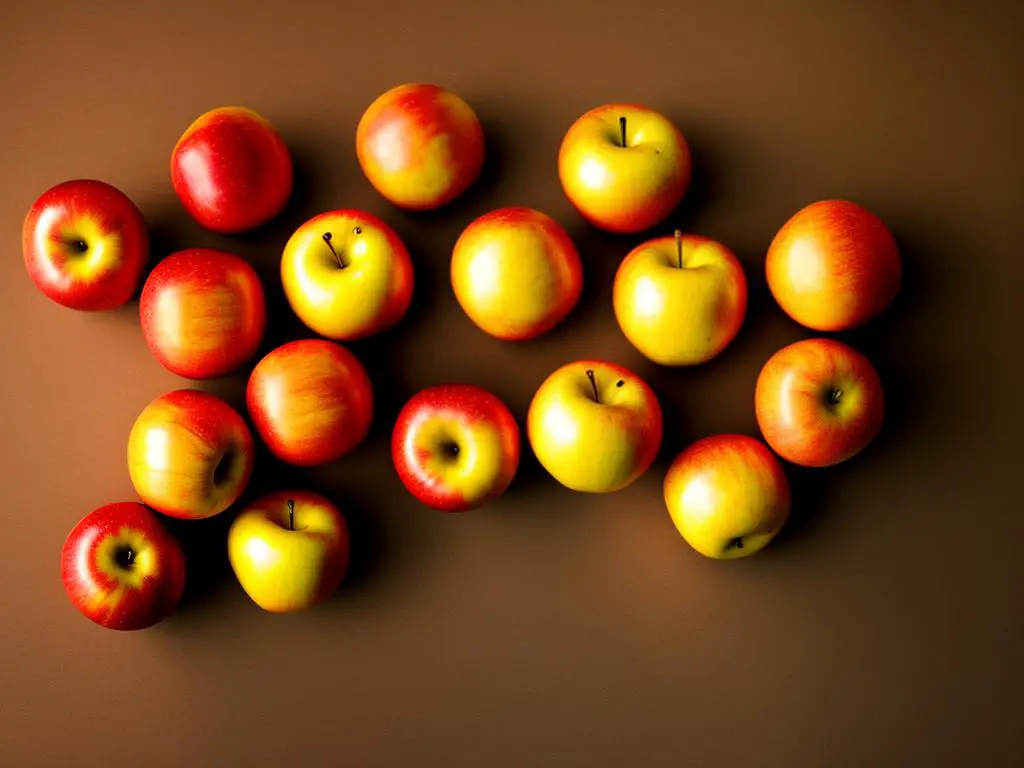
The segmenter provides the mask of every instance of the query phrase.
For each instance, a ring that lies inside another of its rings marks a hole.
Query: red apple
[[[218,233],[231,234],[253,229],[269,221],[281,211],[291,195],[293,183],[293,164],[287,146],[268,121],[252,110],[239,107],[223,107],[208,111],[196,119],[181,136],[172,151],[170,166],[173,188],[189,214],[202,226]]]
[[[312,466],[327,463],[343,456],[355,449],[367,435],[373,416],[374,401],[371,383],[361,363],[351,352],[336,343],[321,339],[308,339],[290,342],[271,351],[255,366],[248,383],[246,396],[248,409],[258,433],[269,449],[278,458],[296,466]]]
[[[223,375],[237,369],[256,352],[262,340],[266,324],[265,298],[262,284],[254,269],[240,256],[207,248],[192,248],[172,254],[160,262],[148,277],[142,291],[140,303],[141,327],[146,344],[161,364],[174,373],[192,379],[203,379]]]
[[[792,463],[810,467],[822,467],[837,464],[857,454],[872,441],[880,429],[884,414],[883,389],[877,373],[866,357],[843,343],[830,339],[817,338],[796,342],[775,353],[763,367],[756,384],[755,401],[756,417],[765,439],[774,451]]]
[[[67,308],[86,311],[108,310],[123,305],[134,295],[149,255],[149,240],[142,214],[128,196],[109,184],[98,180],[81,179],[63,182],[46,191],[32,205],[23,223],[22,242],[24,262],[29,275],[39,290],[51,300]]]
[[[110,503],[93,511],[80,520],[68,535],[62,550],[61,569],[63,584],[70,600],[83,615],[103,627],[118,630],[140,630],[158,623],[173,612],[182,594],[185,582],[185,559],[180,545],[165,529],[155,514],[143,505],[135,502]]]
[[[444,384],[422,390],[407,402],[398,416],[392,438],[392,456],[397,473],[408,490],[422,503],[439,510],[457,512],[475,508],[501,495],[509,486],[518,468],[520,449],[519,428],[511,412],[498,397],[479,387],[467,384]]]
[[[887,227],[876,215],[854,203],[842,200],[824,200],[812,204],[797,212],[778,232],[770,245],[766,260],[766,277],[771,292],[782,309],[796,322],[817,331],[839,331],[862,324],[882,313],[895,298],[901,282],[901,262],[897,246]]]

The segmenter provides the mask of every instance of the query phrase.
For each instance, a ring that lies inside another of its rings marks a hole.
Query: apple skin
[[[436,85],[420,83],[408,83],[394,87],[377,98],[365,111],[358,124],[356,134],[356,151],[361,168],[373,187],[392,204],[408,210],[431,210],[447,204],[465,192],[479,176],[484,160],[484,133],[477,115],[462,98]]]
[[[228,534],[228,553],[230,564],[244,591],[260,607],[270,612],[283,613],[304,610],[324,601],[337,590],[348,569],[350,554],[350,538],[346,522],[336,506],[323,496],[309,491],[294,490],[271,493],[246,507],[233,521]]]
[[[747,280],[741,264],[732,252],[716,241],[701,236],[677,234],[653,239],[638,246],[626,256],[616,273],[613,290],[613,306],[619,326],[629,341],[650,360],[663,366],[688,366],[707,362],[719,354],[737,335],[745,318],[748,295]]]
[[[414,273],[409,253],[398,235],[383,221],[363,211],[343,209],[320,214],[307,221],[295,231],[286,244],[281,261],[281,275],[286,298],[299,319],[316,333],[334,340],[355,340],[388,330],[399,322],[409,308],[414,288]]]
[[[130,631],[145,629],[159,623],[174,611],[182,595],[186,579],[185,559],[180,545],[167,531],[153,512],[138,502],[118,502],[101,506],[82,518],[66,537],[61,556],[61,574],[66,593],[74,606],[85,616],[100,626],[113,630]]]
[[[781,464],[764,443],[746,435],[726,434],[703,438],[690,445],[673,462],[664,480],[664,497],[671,517],[679,533],[694,550],[712,559],[736,559],[754,554],[764,548],[777,534],[789,517],[791,496],[789,484]]]
[[[477,386],[468,384],[443,384],[427,388],[414,395],[399,412],[392,436],[392,455],[395,468],[402,482],[414,497],[427,506],[446,512],[461,512],[477,508],[505,492],[516,474],[520,456],[520,433],[515,418],[507,407],[497,396]]]
[[[615,492],[629,486],[649,468],[659,450],[663,432],[662,413],[657,397],[645,381],[625,367],[602,360],[582,360],[561,366],[540,385],[531,402],[527,420],[528,439],[539,462],[559,482],[572,490],[595,493]],[[588,370],[594,373],[594,383],[589,379]],[[599,403],[592,390],[596,385]]]
[[[815,338],[795,342],[776,352],[761,369],[755,389],[755,413],[762,435],[775,452],[792,463],[808,467],[825,467],[840,463],[860,453],[877,435],[884,420],[884,396],[882,384],[874,368],[866,357],[851,347],[833,339]]]
[[[134,295],[149,257],[149,239],[142,213],[125,194],[106,182],[89,179],[77,179],[60,183],[43,193],[32,205],[23,222],[22,247],[25,267],[34,284],[49,299],[66,308],[83,311],[102,311],[122,306]]]
[[[152,353],[162,365],[175,374],[195,380],[220,376],[235,370],[252,357],[262,341],[266,325],[266,312],[264,290],[258,275],[249,263],[237,255],[208,248],[192,248],[171,254],[157,265],[146,280],[140,299],[140,318],[144,340]]]
[[[287,146],[267,120],[251,109],[229,106],[213,109],[196,118],[180,137],[172,150],[170,165],[172,186],[187,212],[203,227],[221,234],[235,234],[253,229],[273,219],[283,208],[291,195],[293,184],[293,162]]]
[[[193,519],[206,518],[221,513],[233,504],[244,490],[251,476],[253,464],[253,440],[249,429],[242,417],[227,403],[215,395],[191,389],[177,389],[158,396],[141,411],[131,430],[128,442],[128,467],[131,480],[141,500],[154,509],[174,518]]]
[[[246,394],[247,406],[257,432],[272,454],[281,460],[296,466],[317,466],[337,459],[353,451],[366,437],[373,419],[374,399],[371,382],[363,366],[353,353],[336,343],[321,339],[306,339],[289,342],[271,351],[253,369],[248,382]]]
[[[518,341],[534,338],[550,330],[565,318],[578,302],[582,289],[582,268],[577,249],[563,228],[551,217],[530,208],[508,207],[485,214],[474,221],[462,232],[454,247],[450,268],[451,281],[457,301],[472,321],[486,333],[503,340]]]
[[[807,206],[792,216],[776,234],[768,250],[765,269],[769,289],[780,307],[795,321],[812,330],[831,332],[846,330],[863,324],[879,315],[890,306],[899,290],[902,270],[898,247],[889,230],[879,217],[853,202],[842,200],[822,200]]]
[[[625,103],[604,105],[588,111],[572,125],[564,138],[559,151],[558,170],[563,190],[576,209],[595,226],[616,233],[637,233],[655,226],[665,220],[683,198],[691,180],[691,156],[689,147],[679,130],[663,115],[645,106]],[[622,141],[621,117],[626,119],[626,143]]]

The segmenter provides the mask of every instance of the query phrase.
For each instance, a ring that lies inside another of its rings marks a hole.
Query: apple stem
[[[291,499],[287,500],[287,504],[289,512],[289,530],[294,530],[294,500]]]
[[[586,374],[591,384],[594,396],[594,399],[596,403],[600,404],[599,394],[594,371],[591,369],[587,369]]]
[[[344,269],[346,265],[339,254],[332,245],[332,233],[326,231],[322,236],[322,238],[338,263],[339,268]]]
[[[677,254],[677,265],[679,269],[683,268],[682,238],[682,232],[678,229],[674,232]]]
[[[619,118],[619,125],[620,129],[622,146],[625,147],[627,146],[627,132],[626,134],[627,119],[624,115]]]

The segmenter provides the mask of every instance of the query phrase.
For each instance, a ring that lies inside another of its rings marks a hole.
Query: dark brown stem
[[[595,402],[600,404],[599,394],[594,371],[591,369],[587,369],[586,374],[591,384],[593,392]]]
[[[677,265],[679,269],[683,269],[682,242],[682,232],[677,229],[674,234],[677,252]]]
[[[341,257],[332,245],[332,233],[326,231],[322,236],[322,238],[337,261],[339,268],[344,269],[346,266]]]
[[[626,135],[627,118],[624,116],[620,116],[619,121],[622,147],[627,147],[627,133]]]
[[[294,500],[287,500],[287,504],[289,512],[289,530],[294,530]]]

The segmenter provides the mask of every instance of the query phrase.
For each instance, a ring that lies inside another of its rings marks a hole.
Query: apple
[[[414,279],[412,263],[406,247],[396,233],[383,221],[365,212],[356,210],[335,210],[312,217],[298,228],[287,241],[281,261],[281,275],[286,298],[299,319],[318,334],[336,340],[354,340],[385,331],[398,323],[409,307],[413,291]]]
[[[450,266],[451,280],[456,299],[471,320],[486,333],[503,340],[525,340],[539,336],[556,326],[577,304],[582,290],[582,268],[577,249],[563,228],[549,216],[531,208],[509,207],[496,210],[479,217],[464,230],[455,244]]]
[[[324,601],[338,588],[346,573],[349,562],[350,540],[346,522],[336,506],[319,494],[307,491],[281,491],[266,495],[240,512],[229,529],[227,545],[230,564],[243,589],[252,600],[264,610],[281,613],[302,610]]]
[[[140,303],[141,326],[145,342],[157,360],[171,372],[190,379],[204,379],[226,374],[236,369],[253,356],[261,343],[266,325],[266,312],[263,286],[254,269],[242,258],[234,254],[207,248],[192,248],[172,254],[161,261],[150,274],[143,287]]]
[[[131,480],[138,495],[145,504],[171,517],[189,519],[207,518],[222,512],[232,505],[244,490],[251,476],[253,464],[253,443],[250,431],[242,417],[227,403],[215,395],[191,389],[177,389],[158,396],[141,411],[131,430],[128,442],[128,467]]]
[[[688,145],[679,130],[663,115],[645,106],[634,104],[605,104],[584,114],[569,129],[561,144],[558,160],[559,177],[564,192],[579,212],[595,226],[615,233],[638,233],[664,221],[682,199],[691,179],[691,155]]]
[[[662,438],[662,413],[657,397],[644,380],[623,366],[601,360],[582,360],[561,366],[545,380],[534,395],[529,408],[527,422],[528,439],[539,462],[560,484],[577,491],[598,493],[613,492],[629,486],[649,468],[659,450]]]
[[[125,194],[106,182],[89,179],[77,179],[60,183],[44,192],[32,205],[23,222],[22,243],[24,263],[30,277],[38,289],[51,300],[70,309],[86,311],[109,310],[123,305],[134,295],[149,257],[149,239],[142,213]]]
[[[462,98],[436,85],[419,83],[408,83],[392,88],[374,100],[361,117],[356,130],[356,151],[361,168],[373,187],[392,204],[411,211],[435,209],[455,199],[470,187],[480,174],[484,158],[484,133],[477,115]]]
[[[353,451],[367,435],[373,418],[374,400],[371,383],[363,366],[353,353],[338,344],[324,339],[306,339],[289,342],[271,351],[253,369],[248,382],[246,394],[247,406],[257,432],[272,454],[279,459],[296,466],[315,466],[335,460]]]
[[[746,435],[725,434],[703,438],[690,445],[671,464],[664,482],[664,498],[671,517],[679,533],[694,550],[712,559],[736,559],[754,554],[765,547],[777,534],[788,519],[791,500],[790,488],[781,464],[764,443]]]
[[[273,219],[283,208],[291,194],[293,185],[293,163],[287,146],[267,120],[251,109],[230,106],[213,109],[195,119],[177,141],[172,151],[170,165],[172,185],[187,212],[203,227],[222,234],[234,234],[253,229]]]
[[[654,362],[666,366],[696,365],[714,358],[735,338],[743,322],[747,306],[747,281],[741,264],[731,251],[716,241],[697,235],[683,235],[678,229],[673,237],[661,237],[647,241],[630,252],[619,266],[614,280],[613,303],[616,319],[625,336],[641,353]]]
[[[424,389],[410,399],[398,414],[392,437],[392,455],[395,468],[402,482],[414,497],[427,506],[443,511],[458,512],[474,509],[504,493],[516,475],[520,453],[519,428],[512,413],[498,397],[483,388],[468,384],[441,384]]]
[[[73,605],[85,616],[97,624],[109,629],[129,631],[145,629],[158,623],[171,614],[179,602],[185,583],[185,559],[180,545],[165,529],[155,514],[137,501],[105,504],[84,516],[69,533],[62,548],[61,571],[64,588]]]
[[[845,330],[863,324],[881,314],[894,300],[901,282],[901,260],[897,246],[889,230],[879,217],[854,202],[842,200],[822,200],[807,206],[791,217],[775,235],[768,250],[765,267],[768,286],[777,303],[793,320],[813,330],[830,332]]]
[[[825,467],[845,461],[863,450],[879,432],[884,418],[884,397],[881,382],[874,368],[866,357],[846,344],[832,339],[817,338],[799,341],[782,348],[766,362],[758,377],[755,392],[755,413],[761,431],[770,447],[783,458],[795,464],[810,467]]]

